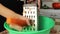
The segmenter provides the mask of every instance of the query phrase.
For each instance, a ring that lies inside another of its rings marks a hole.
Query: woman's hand
[[[30,26],[29,22],[29,19],[26,18],[18,14],[17,14],[13,11],[7,8],[1,4],[0,5],[0,15],[1,15],[7,18],[16,18],[21,20],[25,20],[28,26],[29,24]]]
[[[28,5],[29,4],[34,3],[36,3],[36,0],[27,0]]]
[[[17,18],[24,21],[26,21],[27,25],[31,25],[30,24],[29,20],[31,20],[23,16],[22,15],[16,14],[17,15],[13,18]],[[16,16],[17,16],[18,17],[16,17]]]
[[[8,17],[6,22],[8,23],[6,24],[9,24],[11,28],[15,29],[19,31],[21,30],[26,26],[30,26],[29,19],[18,14],[15,15],[15,13],[12,17]]]
[[[27,0],[27,1],[27,3],[30,4],[32,2],[37,3],[35,2],[36,0]],[[39,12],[40,10],[40,0],[37,0],[38,7]]]
[[[29,19],[26,18],[20,15],[15,13],[15,12],[5,7],[5,6],[2,5],[2,4],[0,4],[0,15],[4,16],[8,21],[7,21],[8,24],[10,24],[11,27],[16,29],[19,30],[19,29],[22,29],[24,27],[20,26],[21,24],[20,25],[16,25],[20,23],[24,24],[24,25],[30,25],[30,23],[29,23]],[[9,22],[11,20],[11,18],[16,20],[12,22]],[[17,20],[19,21],[19,20],[23,22],[20,22],[18,23]],[[13,22],[15,22],[14,24]],[[16,18],[16,19],[15,18]],[[24,21],[24,22],[23,21]],[[17,22],[17,23],[16,23]],[[12,23],[13,23],[13,24]]]
[[[38,0],[38,10],[40,10],[40,0]]]

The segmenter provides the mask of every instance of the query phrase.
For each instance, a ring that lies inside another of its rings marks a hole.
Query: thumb
[[[30,26],[30,22],[28,18],[26,21],[28,26]]]

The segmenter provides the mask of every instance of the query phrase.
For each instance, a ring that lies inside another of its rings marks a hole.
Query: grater
[[[23,16],[28,18],[31,19],[31,23],[33,23],[31,26],[33,27],[30,29],[37,31],[37,16],[38,18],[37,14],[38,16],[37,9],[37,5],[35,4],[24,4],[23,9]]]

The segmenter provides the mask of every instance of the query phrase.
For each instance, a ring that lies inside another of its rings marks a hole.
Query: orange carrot
[[[6,22],[8,23],[6,24],[14,24],[19,26],[23,26],[21,27],[26,26],[27,26],[27,24],[25,20],[23,20],[16,18],[7,18]]]

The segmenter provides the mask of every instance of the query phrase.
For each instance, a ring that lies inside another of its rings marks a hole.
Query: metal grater
[[[37,13],[37,5],[35,4],[24,4],[23,9],[23,16],[28,18],[31,19],[31,23],[33,23],[31,26],[33,27],[29,29],[37,31],[37,16],[38,18]]]

